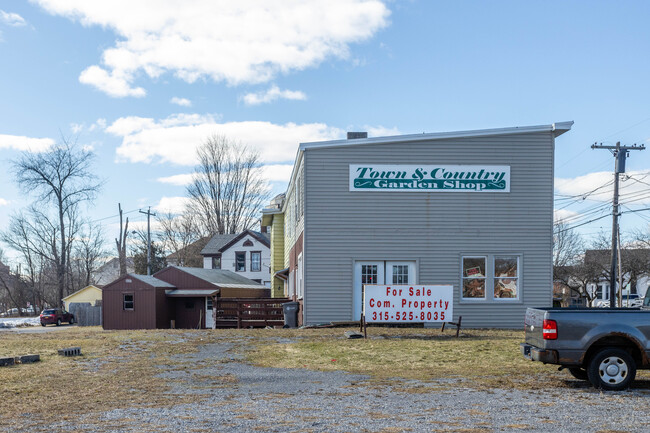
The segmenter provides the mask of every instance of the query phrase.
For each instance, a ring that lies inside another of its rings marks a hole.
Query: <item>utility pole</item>
[[[151,275],[151,247],[150,224],[150,216],[156,216],[156,214],[150,212],[150,205],[146,212],[139,209],[139,212],[147,215],[147,275]]]
[[[617,265],[618,235],[619,231],[618,224],[618,217],[620,216],[619,207],[619,175],[625,172],[625,166],[626,158],[629,150],[643,150],[646,148],[642,145],[638,147],[635,143],[633,146],[621,146],[618,141],[615,146],[607,146],[594,144],[590,147],[593,149],[607,149],[611,150],[615,158],[615,173],[613,207],[612,213],[613,217],[612,228],[612,241],[611,248],[612,254],[611,258],[610,279],[610,290],[609,294],[610,304],[610,308],[616,308],[616,302]]]

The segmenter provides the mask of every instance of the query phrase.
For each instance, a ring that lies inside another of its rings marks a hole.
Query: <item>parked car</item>
[[[71,324],[75,323],[74,315],[64,310],[58,309],[44,309],[40,315],[40,322],[43,327],[49,324],[55,324],[59,326],[64,322]]]
[[[521,343],[522,354],[528,359],[546,364],[555,364],[567,369],[576,378],[590,381],[594,387],[609,390],[621,390],[627,388],[634,379],[638,369],[650,369],[650,330],[647,325],[650,321],[650,309],[643,307],[635,308],[619,308],[603,310],[591,308],[528,308],[525,317],[525,343]]]

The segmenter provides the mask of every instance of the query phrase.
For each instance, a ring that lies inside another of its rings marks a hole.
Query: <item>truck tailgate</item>
[[[526,310],[525,321],[525,342],[533,346],[542,348],[544,347],[543,330],[543,322],[546,311],[533,308],[529,308]]]

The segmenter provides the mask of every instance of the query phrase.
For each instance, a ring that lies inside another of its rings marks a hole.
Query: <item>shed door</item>
[[[213,302],[212,298],[208,296],[206,299],[205,323],[207,329],[213,329],[214,327],[213,306]]]
[[[353,298],[353,315],[352,320],[361,320],[362,304],[362,291],[364,285],[380,285],[384,284],[384,261],[360,261],[355,263]]]

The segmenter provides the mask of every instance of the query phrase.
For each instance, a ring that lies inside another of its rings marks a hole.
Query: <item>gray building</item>
[[[300,301],[300,321],[305,324],[359,320],[361,311],[361,292],[364,284],[417,284],[453,286],[454,319],[462,315],[465,326],[515,328],[522,327],[525,309],[529,306],[550,306],[552,302],[552,245],[554,154],[555,138],[571,129],[573,122],[563,122],[550,125],[342,140],[301,144],[285,199],[280,208],[265,209],[263,221],[270,222],[273,239],[275,221],[282,223],[283,242],[271,242],[272,249],[282,248],[284,255],[285,294]]]

